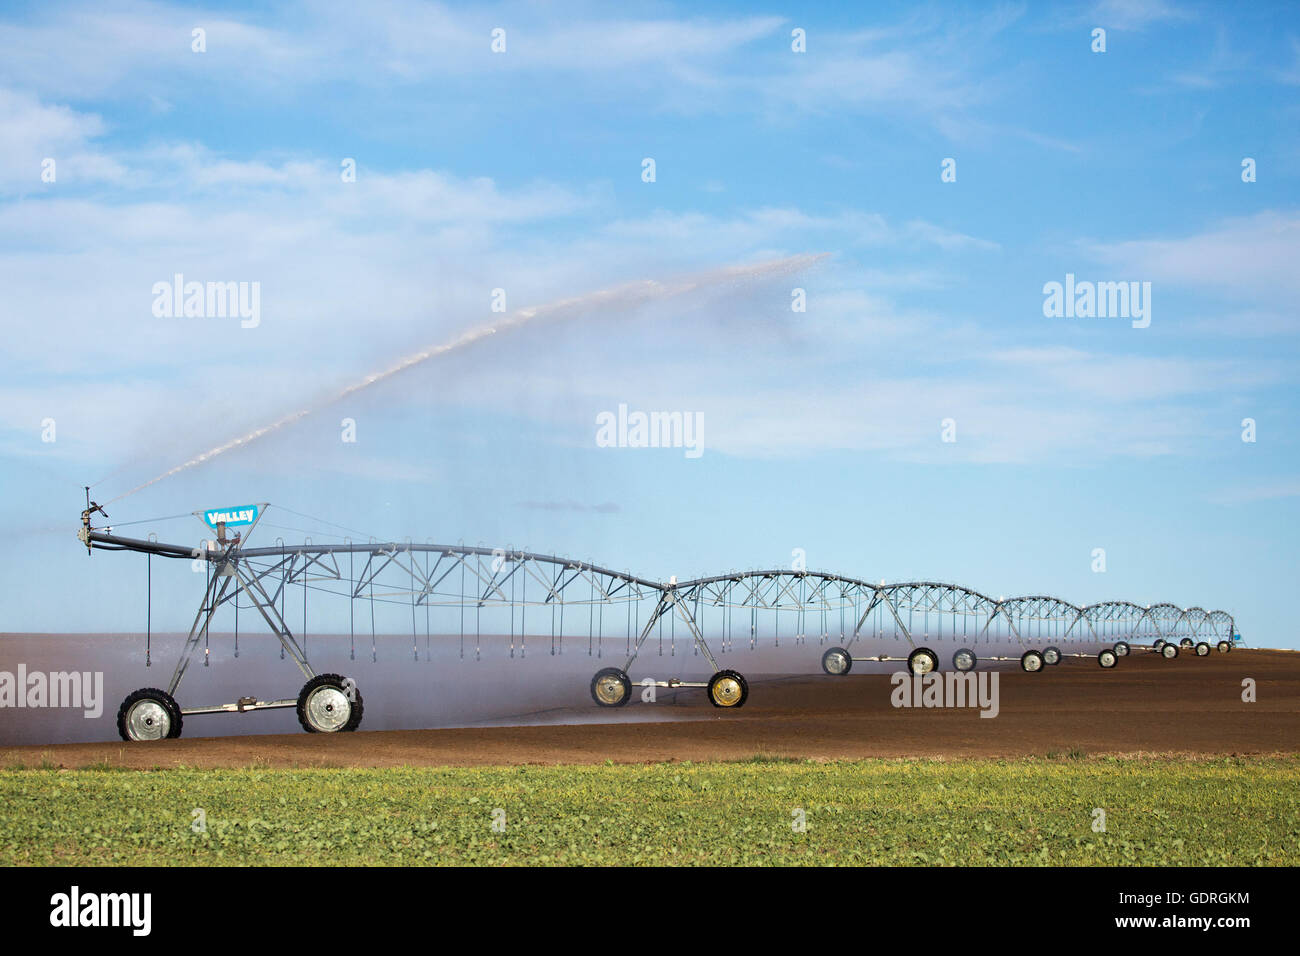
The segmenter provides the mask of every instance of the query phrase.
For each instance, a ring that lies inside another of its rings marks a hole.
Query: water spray
[[[474,328],[449,341],[406,356],[387,368],[373,373],[316,403],[289,413],[263,426],[208,450],[109,500],[106,504],[112,504],[176,474],[207,462],[224,453],[244,446],[303,419],[312,413],[432,359],[463,348],[494,335],[514,330],[539,318],[561,318],[597,307],[629,308],[650,302],[681,296],[698,290],[731,282],[750,281],[794,273],[807,268],[828,254],[800,255],[747,266],[731,266],[668,281],[641,280],[560,300],[547,304],[520,309],[497,322]]]

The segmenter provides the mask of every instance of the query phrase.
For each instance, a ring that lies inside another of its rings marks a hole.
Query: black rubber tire
[[[1114,650],[1109,648],[1105,648],[1100,651],[1097,658],[1100,666],[1105,669],[1114,668],[1117,664],[1118,660],[1118,656]]]
[[[1211,652],[1211,646],[1206,642],[1197,642],[1195,646],[1196,656],[1208,656]]]
[[[1152,646],[1153,652],[1159,653],[1167,642],[1163,638],[1155,640]]]
[[[822,666],[825,673],[832,676],[844,676],[851,672],[853,660],[848,650],[839,646],[828,649],[823,655],[822,660]],[[833,671],[828,665],[828,659],[833,655],[842,655],[845,663],[842,671]]]
[[[593,699],[600,707],[621,707],[627,704],[632,694],[632,686],[629,676],[621,668],[610,667],[599,670],[593,677],[590,686],[590,692]],[[601,700],[597,693],[597,684],[605,677],[615,677],[622,683],[624,690],[622,698],[616,702],[608,702]]]
[[[1189,648],[1193,647],[1194,643],[1191,637],[1185,637],[1180,640],[1179,644],[1183,648]]]
[[[953,653],[952,661],[952,665],[955,670],[960,673],[967,673],[975,670],[978,664],[978,657],[972,649],[968,648],[960,648]],[[958,663],[961,658],[967,655],[969,656],[970,663],[968,667],[964,667]]]
[[[1230,651],[1231,647],[1230,643],[1226,640],[1222,640],[1217,643],[1217,648],[1220,653],[1227,653]]]
[[[308,681],[303,687],[298,697],[296,711],[303,730],[309,733],[331,733],[355,730],[361,719],[363,704],[354,682],[349,686],[347,678],[337,674],[320,674]],[[343,726],[334,731],[328,731],[312,726],[307,716],[307,701],[312,692],[323,686],[332,686],[348,697],[350,708],[348,719]]]
[[[127,731],[126,726],[127,714],[132,705],[142,700],[149,699],[154,700],[161,704],[168,713],[169,729],[165,739],[175,739],[181,737],[183,718],[180,709],[170,694],[158,688],[143,688],[130,693],[120,705],[117,717],[118,733],[125,742],[144,742],[131,739]]]
[[[706,690],[709,700],[715,707],[727,709],[734,709],[742,707],[748,698],[748,686],[746,680],[741,674],[733,670],[720,670],[711,677]],[[715,686],[725,678],[732,678],[738,682],[740,689],[740,696],[734,703],[728,704],[719,702],[714,693]]]
[[[1171,642],[1166,642],[1160,650],[1161,656],[1168,660],[1176,659],[1179,656],[1180,650],[1178,645]]]
[[[364,703],[363,698],[359,689],[353,680],[351,686],[352,692],[351,696],[352,700],[353,711],[347,723],[342,729],[343,732],[354,732],[359,726],[362,720],[364,711]],[[345,677],[345,686],[348,679]]]
[[[1025,651],[1020,660],[1021,669],[1028,673],[1040,672],[1046,666],[1042,654],[1036,650],[1031,649]]]
[[[1061,659],[1061,653],[1058,647],[1052,646],[1047,646],[1042,652],[1044,659],[1044,663],[1053,666],[1059,665]]]
[[[1124,641],[1118,641],[1112,648],[1118,657],[1125,657],[1130,655],[1131,651],[1130,645]]]
[[[935,652],[927,648],[915,648],[909,655],[907,662],[909,673],[916,677],[919,673],[934,673],[939,671],[939,658]],[[927,657],[931,662],[931,666],[928,671],[922,672],[918,672],[916,661],[922,657]]]

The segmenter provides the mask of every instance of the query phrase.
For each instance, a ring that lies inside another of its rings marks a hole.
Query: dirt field
[[[646,722],[645,710],[658,705],[633,702],[623,711],[606,712],[611,723],[539,726],[204,738],[133,744],[73,744],[0,748],[0,766],[35,765],[47,760],[64,768],[108,764],[127,767],[338,766],[365,767],[727,760],[763,754],[821,759],[918,756],[1012,757],[1078,749],[1090,754],[1176,753],[1195,754],[1271,754],[1300,752],[1300,652],[1240,649],[1199,659],[1187,652],[1170,662],[1141,649],[1108,672],[1091,659],[1069,659],[1041,674],[1000,673],[1000,713],[994,719],[980,718],[978,710],[892,708],[889,678],[883,675],[803,676],[752,681],[748,703],[738,711],[717,711],[700,691],[680,691],[671,722]],[[1256,680],[1257,703],[1242,702],[1242,679]]]

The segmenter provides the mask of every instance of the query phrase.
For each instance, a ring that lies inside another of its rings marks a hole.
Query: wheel
[[[840,647],[832,647],[826,651],[822,658],[822,667],[826,674],[837,676],[848,674],[852,666],[852,657],[847,649]]]
[[[1152,646],[1153,651],[1158,653],[1162,651],[1163,648],[1166,643],[1163,639],[1157,639]]]
[[[1179,642],[1180,646],[1184,648],[1189,648],[1193,646],[1193,640],[1189,637],[1184,637]]]
[[[1221,653],[1228,653],[1232,647],[1229,642],[1225,640],[1220,640],[1217,645],[1217,650]]]
[[[625,705],[631,697],[632,685],[629,677],[622,669],[610,667],[600,670],[592,679],[590,687],[592,698],[599,705],[605,707],[619,707]]]
[[[1197,656],[1208,656],[1211,652],[1211,646],[1206,642],[1198,642],[1195,646],[1195,651]]]
[[[907,662],[910,673],[916,676],[922,675],[939,670],[939,661],[937,655],[928,648],[917,648],[910,653]]]
[[[1023,671],[1032,673],[1042,670],[1045,665],[1043,655],[1036,650],[1031,650],[1026,651],[1022,656],[1020,663]]]
[[[178,738],[181,734],[183,719],[180,709],[169,693],[155,688],[144,688],[133,692],[126,697],[119,709],[117,721],[120,736],[126,741],[140,741]]]
[[[300,724],[307,733],[331,733],[355,730],[361,719],[363,706],[354,682],[338,674],[321,674],[311,679],[303,686],[297,701],[297,713]]]
[[[1163,657],[1171,660],[1177,658],[1179,654],[1179,647],[1175,644],[1168,642],[1161,647],[1160,652]]]
[[[952,664],[955,670],[964,673],[974,670],[977,664],[977,656],[970,648],[961,648],[954,653],[952,659]]]
[[[1061,657],[1061,653],[1059,649],[1054,646],[1049,646],[1043,650],[1042,654],[1045,663],[1049,665],[1056,665],[1060,663]]]
[[[742,675],[732,670],[722,670],[715,673],[709,680],[707,690],[709,699],[715,707],[726,708],[739,708],[745,703],[748,693],[747,683]]]
[[[1113,650],[1118,657],[1122,657],[1129,656],[1130,652],[1130,645],[1123,641],[1119,641],[1114,645]]]
[[[1118,656],[1113,649],[1104,649],[1098,653],[1098,662],[1101,667],[1107,669],[1116,667]]]

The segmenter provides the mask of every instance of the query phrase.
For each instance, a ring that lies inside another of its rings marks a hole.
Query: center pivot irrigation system
[[[714,673],[708,680],[642,680],[641,686],[701,688],[718,708],[741,708],[748,697],[748,683],[738,671],[720,667],[705,635],[712,632],[722,653],[735,649],[737,637],[754,649],[761,633],[770,633],[779,647],[783,613],[796,644],[805,644],[811,631],[824,646],[837,628],[841,643],[822,653],[822,670],[831,675],[847,675],[856,661],[905,661],[912,674],[923,675],[940,669],[940,655],[928,645],[947,640],[959,645],[950,657],[954,670],[967,673],[979,664],[978,644],[987,645],[984,661],[1015,661],[1027,672],[1037,673],[1067,657],[1095,657],[1102,668],[1112,668],[1140,642],[1170,660],[1189,647],[1199,656],[1232,650],[1234,619],[1224,611],[1107,601],[1082,608],[1047,595],[996,600],[957,585],[928,582],[877,584],[830,573],[787,569],[738,572],[686,581],[658,582],[572,559],[517,550],[415,542],[311,543],[248,547],[247,540],[270,505],[263,503],[193,513],[215,534],[196,547],[122,536],[90,524],[96,514],[107,516],[88,493],[78,536],[87,549],[141,552],[149,558],[148,585],[152,602],[151,557],[190,560],[205,573],[206,587],[167,690],[147,687],[128,694],[118,712],[118,730],[125,741],[180,737],[184,716],[293,708],[307,732],[353,731],[362,721],[363,699],[353,678],[315,672],[286,620],[288,591],[301,588],[304,637],[309,589],[346,598],[354,657],[358,606],[368,610],[373,643],[376,604],[409,606],[413,638],[423,615],[427,641],[436,618],[440,637],[459,633],[462,658],[472,636],[477,659],[485,614],[509,615],[510,656],[526,656],[530,612],[535,640],[549,617],[552,654],[563,651],[566,608],[570,616],[570,640],[586,618],[588,653],[602,656],[611,631],[623,631],[625,664],[599,670],[590,681],[591,697],[602,707],[623,707],[632,697],[631,665],[656,632],[662,654],[666,624],[673,656],[678,621]],[[241,596],[265,623],[307,680],[296,697],[273,700],[243,697],[230,704],[180,708],[174,696],[201,643],[205,648],[213,616],[224,606],[239,610]],[[908,655],[854,655],[851,649],[862,638],[907,643]],[[994,644],[1017,645],[1020,656],[992,654]]]

